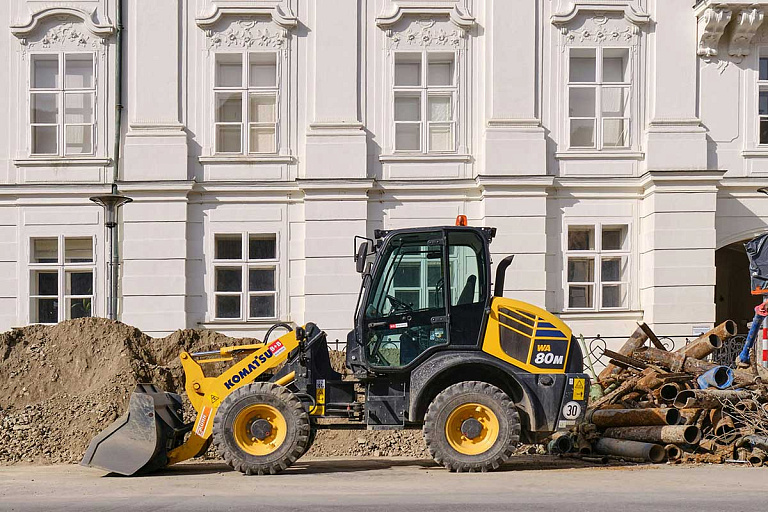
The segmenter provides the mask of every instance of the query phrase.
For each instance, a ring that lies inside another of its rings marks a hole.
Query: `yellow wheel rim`
[[[495,443],[499,434],[499,421],[491,409],[478,403],[467,403],[459,406],[451,412],[446,422],[446,438],[453,449],[464,455],[477,455],[488,451]],[[481,428],[477,436],[470,438],[461,430],[466,420],[475,420],[480,423]]]
[[[279,448],[286,439],[287,425],[284,417],[276,408],[266,404],[256,404],[245,407],[236,417],[233,426],[234,438],[239,447],[248,454],[256,456],[263,456],[271,454]],[[270,423],[271,431],[264,439],[259,439],[252,434],[251,426],[255,420],[265,420]]]

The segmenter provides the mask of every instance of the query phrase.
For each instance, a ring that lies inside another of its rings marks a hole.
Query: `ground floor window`
[[[600,310],[625,309],[629,307],[629,270],[630,264],[629,241],[629,224],[606,224],[596,223],[590,224],[568,225],[565,256],[565,270],[566,308],[573,310]]]
[[[93,310],[95,273],[94,258],[94,241],[92,237],[36,237],[30,239],[30,260],[29,264],[30,300],[29,323],[55,323],[65,320],[93,316]]]
[[[232,233],[223,233],[214,235],[213,281],[214,297],[214,318],[218,320],[246,320],[273,319],[278,316],[277,301],[278,296],[277,287],[278,258],[276,234]]]

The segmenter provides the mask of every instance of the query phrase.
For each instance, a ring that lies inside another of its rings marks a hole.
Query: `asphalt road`
[[[730,466],[660,466],[588,467],[577,461],[530,458],[517,461],[498,472],[486,474],[452,474],[428,462],[403,459],[333,459],[300,461],[286,473],[274,476],[244,476],[219,463],[182,464],[151,476],[129,478],[108,476],[97,470],[75,466],[17,466],[0,468],[0,511],[116,511],[120,510],[183,511],[304,511],[308,512],[371,511],[465,512],[470,511],[588,511],[615,510],[619,512],[765,511],[768,497],[768,469]]]

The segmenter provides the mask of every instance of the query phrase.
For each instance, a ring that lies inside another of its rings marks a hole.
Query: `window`
[[[214,118],[215,130],[214,151],[218,154],[275,154],[277,150],[278,100],[277,54],[273,52],[239,53],[216,53],[215,58],[214,97]]]
[[[55,323],[65,320],[93,316],[94,278],[95,277],[93,237],[60,237],[30,238],[30,323]]]
[[[568,88],[568,119],[569,147],[575,149],[607,149],[630,148],[630,135],[631,85],[630,80],[629,49],[625,48],[572,48],[569,53]]]
[[[442,153],[455,151],[456,143],[456,90],[455,53],[439,52],[397,52],[394,61],[394,148],[396,152]]]
[[[59,156],[90,155],[94,154],[95,103],[96,99],[94,57],[94,53],[65,53],[32,54],[30,61],[31,65],[29,81],[30,135],[30,153],[34,156]]]
[[[768,144],[768,56],[761,54],[759,61],[758,88],[759,94],[758,105],[759,139],[759,145]]]
[[[275,234],[216,234],[215,239],[213,270],[214,286],[214,315],[216,320],[241,320],[268,319],[277,318],[277,239]]]
[[[594,225],[568,225],[567,230],[566,275],[567,309],[604,310],[629,308],[628,294],[629,270],[629,242],[628,238],[629,228],[626,224],[598,224]]]

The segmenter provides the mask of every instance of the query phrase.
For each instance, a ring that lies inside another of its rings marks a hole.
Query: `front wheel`
[[[246,474],[274,474],[284,470],[291,465],[305,452],[310,441],[310,423],[308,415],[301,402],[296,396],[284,387],[269,382],[257,382],[242,387],[234,391],[224,399],[214,418],[213,433],[214,443],[218,452],[231,467]]]
[[[496,469],[511,457],[520,437],[520,421],[517,409],[506,393],[497,387],[484,382],[474,381],[456,383],[442,391],[431,403],[426,414],[423,432],[426,444],[435,461],[452,471],[483,472]]]

